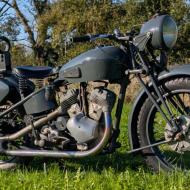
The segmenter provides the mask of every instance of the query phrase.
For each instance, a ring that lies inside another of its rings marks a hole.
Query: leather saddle
[[[17,68],[16,66],[16,70],[15,68],[17,74],[18,74],[25,78],[38,78],[36,79],[40,78],[39,79],[48,77],[53,71],[53,68],[52,67],[44,66],[18,66]]]

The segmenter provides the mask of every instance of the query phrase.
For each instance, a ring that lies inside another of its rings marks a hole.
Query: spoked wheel
[[[15,132],[23,125],[22,114],[17,111],[18,110],[14,110],[2,118],[0,120],[0,136],[4,136]],[[29,159],[19,157],[2,155],[0,153],[0,170],[2,169],[6,170],[15,168],[18,165],[16,164],[25,163]],[[17,149],[22,142],[20,141],[17,141],[13,142],[0,142],[0,149]],[[13,105],[13,103],[9,100],[2,104],[1,106],[0,104],[0,112],[2,112],[4,111]]]
[[[20,157],[11,156],[1,155],[0,158],[0,170],[6,170],[15,168],[18,165],[16,164],[23,163],[24,159],[23,161]],[[14,146],[7,145],[9,144],[7,143],[1,143],[1,148],[10,148],[14,149]]]
[[[173,114],[178,126],[181,130],[175,134],[175,140],[173,140],[173,134],[171,126],[167,124],[167,123],[149,98],[146,100],[141,110],[139,117],[138,123],[138,127],[140,142],[141,147],[160,142],[165,141],[171,141],[171,142],[150,148],[144,149],[142,152],[146,159],[147,163],[153,170],[157,171],[161,169],[166,171],[178,168],[177,169],[190,170],[190,79],[186,78],[180,78],[166,82],[162,88],[164,99]],[[158,102],[164,111],[164,107],[158,99]]]

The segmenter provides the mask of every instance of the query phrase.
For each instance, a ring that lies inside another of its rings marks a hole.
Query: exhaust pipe
[[[43,157],[65,158],[81,158],[94,155],[102,151],[109,139],[111,132],[111,124],[112,126],[111,117],[111,113],[109,112],[104,112],[105,125],[105,129],[104,134],[100,142],[93,148],[89,150],[85,151],[60,151],[42,150],[19,150],[2,150],[0,153],[2,153],[6,155],[13,156],[32,157],[36,156]],[[52,113],[52,116],[56,115],[53,111]],[[27,133],[30,128],[32,127],[28,126],[27,129],[28,127]],[[17,135],[14,135],[14,139],[15,137]],[[48,114],[47,118],[49,116]],[[35,125],[36,127],[38,126],[36,125]],[[11,138],[13,138],[12,135]],[[56,113],[58,112],[57,110]],[[37,122],[40,120],[36,121]],[[23,132],[22,133],[23,135]]]
[[[23,136],[28,133],[34,129],[44,125],[48,122],[59,116],[62,112],[62,110],[60,106],[59,108],[58,108],[54,111],[49,114],[45,117],[38,120],[33,123],[34,124],[29,125],[15,133],[10,135],[0,137],[0,141],[13,141]]]

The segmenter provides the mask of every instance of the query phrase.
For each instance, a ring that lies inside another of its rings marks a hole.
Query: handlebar
[[[128,41],[132,38],[131,37],[130,35],[122,36],[122,34],[120,33],[116,33],[114,34],[101,34],[91,35],[89,34],[87,35],[74,37],[69,35],[65,37],[65,43],[66,45],[79,42],[90,42],[94,41],[98,39],[108,39],[113,40],[119,42],[123,42]]]
[[[111,34],[98,34],[96,35],[88,35],[77,37],[73,37],[72,40],[74,42],[84,42],[93,41],[97,39],[107,39],[105,38],[109,39],[113,39],[115,36]]]
[[[74,37],[73,36],[72,41],[75,42],[87,42],[91,40],[91,37],[88,35],[84,35],[86,36]]]

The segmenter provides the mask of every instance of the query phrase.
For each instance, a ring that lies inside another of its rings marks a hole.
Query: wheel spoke
[[[1,117],[0,124],[0,125],[4,127],[0,127],[0,136],[4,136],[5,135],[14,133],[14,131],[23,125],[25,124],[20,122],[22,119],[22,118],[19,112],[15,109],[10,112],[2,118]],[[1,155],[0,153],[0,169],[6,168],[9,169],[15,167],[19,159],[14,156]],[[0,144],[1,148],[4,149],[17,149],[19,145],[21,142],[19,139],[18,141],[10,142],[4,142]],[[0,112],[3,112],[8,109],[13,105],[11,101],[7,101],[5,105],[0,105]]]
[[[176,123],[180,130],[183,130],[185,136],[185,128],[188,134],[185,138],[180,139],[177,141],[173,141],[169,142],[169,139],[172,139],[172,135],[177,135],[171,131],[173,131],[170,125],[167,124],[167,123],[158,110],[150,100],[144,108],[141,112],[141,118],[139,122],[139,127],[144,126],[146,127],[146,132],[140,130],[141,143],[141,147],[153,144],[159,144],[151,148],[145,150],[150,153],[149,157],[147,155],[147,159],[152,156],[152,154],[156,156],[151,158],[153,159],[157,158],[164,169],[169,168],[179,168],[179,169],[183,168],[190,169],[190,152],[184,150],[182,147],[187,148],[190,146],[190,126],[188,127],[190,120],[190,88],[184,88],[183,84],[180,91],[179,85],[175,85],[177,86],[176,90],[172,85],[172,91],[166,90],[165,95],[163,91],[163,97],[176,121]],[[168,118],[169,114],[165,111],[164,107],[159,99],[157,99],[161,109],[162,109]],[[158,143],[166,141],[168,140],[168,143],[160,144]],[[189,82],[190,85],[190,79]]]

